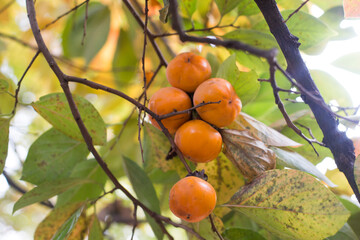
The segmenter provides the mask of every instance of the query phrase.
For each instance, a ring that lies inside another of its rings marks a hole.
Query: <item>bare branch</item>
[[[278,107],[282,114],[287,124],[294,132],[300,136],[309,143],[312,147],[315,153],[319,156],[319,154],[313,144],[315,142],[321,144],[316,140],[307,138],[302,132],[299,128],[296,127],[292,121],[287,113],[283,103],[280,98],[279,93],[278,87],[275,78],[275,73],[276,69],[275,60],[273,61],[269,61],[270,69],[270,79],[269,79],[273,90],[273,94],[275,98],[275,102],[278,106]]]
[[[199,29],[194,29],[194,28],[186,30],[184,30],[185,33],[194,32],[203,32],[210,31],[216,29],[229,28],[229,27],[238,29],[239,28],[241,27],[237,26],[233,25],[235,24],[229,24],[225,25],[219,26],[218,25],[211,27]],[[166,37],[179,35],[179,33],[178,32],[174,32],[172,33],[168,33],[158,34],[154,35],[154,38],[157,38],[162,37],[160,38]]]
[[[211,215],[210,213],[209,218],[213,232],[215,232],[218,237],[220,240],[224,240],[224,239],[217,229],[215,225],[214,221],[212,217],[212,213]]]
[[[28,66],[20,79],[17,84],[17,87],[15,93],[15,101],[13,109],[11,114],[14,116],[16,111],[16,109],[18,102],[18,95],[20,90],[21,84],[26,74],[31,67],[35,60],[38,56],[40,53],[40,51],[38,50],[35,55],[30,62]]]
[[[283,21],[285,23],[295,14],[305,5],[310,1],[308,0],[305,1],[293,12],[289,15],[287,19]]]
[[[157,118],[160,120],[168,118],[174,116],[186,113],[190,113],[191,111],[203,106],[211,104],[218,104],[222,101],[220,100],[216,102],[203,102],[197,105],[185,110],[180,111],[176,111],[166,114],[161,115]]]
[[[270,59],[274,58],[277,54],[277,49],[263,50],[241,42],[234,40],[221,40],[217,38],[197,37],[188,35],[183,31],[183,27],[182,20],[179,15],[178,10],[178,4],[177,0],[169,0],[170,4],[170,12],[172,16],[172,21],[173,29],[178,33],[179,37],[182,42],[194,42],[212,44],[217,46],[221,46],[232,49],[244,51],[257,56],[267,58],[265,59]]]
[[[44,30],[64,17],[76,10],[80,7],[86,3],[88,3],[89,0],[86,0],[81,3],[77,5],[68,11],[59,16],[55,19],[49,23],[44,26],[44,27],[40,29],[43,30]]]
[[[26,194],[24,193],[28,192],[21,187],[8,175],[6,171],[3,171],[3,174],[6,180],[10,187],[11,187],[17,191],[22,194]],[[38,203],[49,208],[54,208],[54,205],[49,201],[43,201]]]
[[[123,0],[123,2],[125,5],[129,10],[142,29],[145,29],[150,42],[152,45],[162,65],[167,66],[167,62],[160,49],[155,41],[155,39],[149,29],[145,27],[145,23],[143,22],[141,18],[132,5],[129,1],[130,0]]]
[[[133,240],[133,239],[137,225],[138,225],[137,213],[137,209],[138,205],[134,204],[133,216],[134,220],[134,224],[132,230],[131,238],[129,239]]]
[[[85,18],[84,20],[83,31],[83,35],[81,43],[81,45],[84,45],[85,38],[86,36],[87,28],[88,12],[89,0],[86,0]]]

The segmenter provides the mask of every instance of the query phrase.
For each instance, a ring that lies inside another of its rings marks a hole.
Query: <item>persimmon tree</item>
[[[1,196],[0,205],[4,221],[18,230],[30,225],[36,239],[301,239],[359,239],[360,208],[349,197],[354,194],[359,201],[359,141],[349,139],[343,128],[358,127],[357,113],[360,106],[354,106],[348,94],[339,82],[327,72],[309,69],[302,56],[320,54],[328,42],[346,40],[356,35],[352,28],[340,28],[344,15],[342,1],[222,0],[176,0],[70,1],[8,1],[0,5],[0,169],[10,188]],[[236,94],[220,99],[208,95],[207,77],[216,82],[226,80]],[[181,73],[205,83],[197,94],[195,85],[181,90],[170,86]],[[184,51],[201,59],[189,69],[178,62],[167,67],[169,62]],[[359,69],[353,64],[360,53],[352,53],[339,59],[333,64],[358,73]],[[315,166],[327,157],[333,158],[338,168],[323,175]],[[205,179],[212,193],[205,197],[201,191]],[[354,8],[349,7],[351,1],[346,4],[347,16],[354,16]],[[205,133],[189,134],[198,124]],[[224,111],[231,105],[233,109],[229,122]],[[319,18],[312,15],[314,7],[324,12]],[[201,64],[206,70],[205,75],[196,71]],[[179,91],[185,102],[175,102]],[[208,146],[210,135],[216,136],[217,140]],[[210,205],[196,206],[199,198]],[[169,194],[176,182],[177,189],[171,191],[171,205],[169,209]],[[191,191],[191,181],[200,183]],[[25,218],[39,219],[33,223]],[[217,109],[211,113],[202,109]],[[179,126],[182,132],[174,134]],[[185,209],[195,214],[184,213]]]

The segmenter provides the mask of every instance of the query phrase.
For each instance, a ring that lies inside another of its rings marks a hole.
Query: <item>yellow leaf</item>
[[[353,192],[344,174],[337,169],[333,169],[335,170],[328,170],[325,175],[336,185],[338,186],[329,188],[336,194],[341,195],[345,195],[350,196],[354,193]]]

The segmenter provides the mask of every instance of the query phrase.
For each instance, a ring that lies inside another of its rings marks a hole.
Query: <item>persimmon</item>
[[[207,123],[201,120],[192,120],[185,123],[176,131],[174,140],[177,146],[184,156],[193,162],[199,163],[203,163],[208,162],[216,158],[220,152],[222,147],[222,138],[220,133],[215,129]]]
[[[190,93],[194,92],[195,90],[201,83],[210,78],[211,74],[211,67],[208,61],[203,57],[190,52],[186,52],[178,55],[173,59],[169,63],[167,67],[166,72],[167,79],[172,86],[178,88]]]
[[[240,99],[237,95],[231,83],[224,79],[220,78],[212,78],[199,85],[195,92],[193,97],[193,101],[195,106],[201,103],[215,102],[221,101],[218,103],[214,103],[205,105],[195,109],[203,120],[214,125],[218,127],[224,127],[228,125],[234,121],[236,117],[240,112],[242,107],[242,104]]]
[[[159,90],[150,98],[148,106],[150,110],[159,115],[162,115],[178,111],[182,111],[188,109],[192,107],[191,99],[185,92],[179,89],[172,87],[167,87]],[[175,133],[178,128],[185,122],[189,120],[191,116],[189,111],[189,113],[185,113],[177,115],[161,120],[164,126],[171,134]],[[155,119],[150,116],[150,120],[153,125],[157,128],[161,130],[161,128]]]
[[[188,222],[198,222],[210,215],[215,207],[217,198],[216,196],[216,192],[213,187],[209,183],[202,179],[194,176],[190,176],[184,178],[180,180],[172,187],[170,191],[169,202],[169,207],[173,214],[182,219]]]

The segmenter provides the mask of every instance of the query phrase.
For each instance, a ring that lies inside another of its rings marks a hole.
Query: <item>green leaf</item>
[[[51,239],[52,240],[61,240],[68,239],[68,238],[78,221],[83,212],[85,205],[83,205],[83,206],[76,210],[66,222],[60,227],[56,233]]]
[[[321,43],[328,41],[332,37],[337,35],[337,33],[331,29],[319,19],[314,17],[311,15],[301,11],[299,11],[290,18],[286,23],[289,29],[292,34],[299,38],[300,46],[300,50],[304,50],[321,45]],[[281,12],[285,20],[294,10],[286,10]]]
[[[325,101],[328,102],[331,100],[336,100],[340,106],[352,106],[352,100],[348,91],[344,88],[342,84],[329,74],[323,71],[319,70],[311,70],[310,72],[312,77],[314,81],[321,93]]]
[[[59,194],[69,189],[78,185],[91,182],[90,180],[84,179],[78,179],[70,178],[68,179],[64,179],[52,181],[47,181],[39,185],[23,195],[15,204],[13,208],[13,213],[17,211],[17,210],[35,203],[50,199],[50,198]]]
[[[0,92],[7,91],[9,88],[9,84],[6,80],[2,79],[0,79]]]
[[[342,68],[349,71],[359,74],[360,74],[360,68],[359,70],[360,62],[360,52],[352,52],[354,53],[347,54],[335,60],[332,64],[337,67]]]
[[[42,222],[38,225],[34,235],[34,239],[39,240],[48,240],[52,238],[57,231],[77,210],[83,206],[83,203],[75,203],[67,205],[57,208],[53,209]],[[80,220],[77,223],[74,229],[70,235],[69,239],[83,239],[83,234],[86,229],[86,223],[84,218],[80,216]]]
[[[305,12],[300,11],[295,14],[288,20],[286,24],[292,34],[299,38],[300,46],[300,50],[310,53],[311,48],[315,48],[320,46],[327,42],[330,38],[336,36],[336,32],[331,29],[325,24],[320,20]],[[269,33],[269,27],[264,19],[254,26],[254,29],[261,31],[265,33]],[[285,20],[295,10],[285,10],[280,12]],[[304,51],[308,49],[310,51]]]
[[[22,179],[29,182],[37,185],[42,183],[45,181],[50,181],[67,178],[70,174],[76,164],[85,160],[89,152],[85,144],[81,142],[72,139],[53,128],[52,128],[40,136],[31,146],[23,166]]]
[[[0,174],[2,174],[7,156],[8,151],[9,133],[10,119],[0,118]]]
[[[315,165],[299,154],[295,152],[288,150],[284,150],[280,148],[274,147],[270,147],[275,153],[277,157],[277,164],[279,164],[285,167],[301,170],[310,174],[325,182],[325,183],[331,187],[336,187],[336,185],[329,179],[317,169]]]
[[[251,230],[238,228],[232,228],[225,230],[223,234],[222,234],[225,240],[240,240],[238,239],[245,240],[265,240],[265,238],[261,235],[258,233]]]
[[[268,50],[274,48],[278,48],[278,45],[275,39],[270,33],[262,32],[257,30],[251,29],[238,29],[223,35],[223,39],[228,39],[237,40],[244,43],[263,49],[267,49]],[[263,74],[268,72],[268,65],[265,60],[255,56],[249,54],[242,51],[234,51],[237,56],[237,60],[240,64],[252,69],[259,75]],[[280,65],[285,65],[285,59],[283,53],[279,52],[277,59]]]
[[[268,64],[264,59],[258,57],[247,53],[242,51],[239,51],[229,50],[230,54],[236,53],[236,58],[239,63],[239,64],[253,70],[254,71],[260,76],[268,73],[269,69]]]
[[[334,235],[346,222],[350,214],[332,192],[312,176],[300,171],[294,170],[276,170],[268,171],[261,175],[248,185],[239,190],[228,203],[225,205],[243,213],[251,218],[264,228],[281,239],[323,239],[326,237]]]
[[[183,14],[187,17],[191,19],[192,17],[192,16],[196,10],[197,2],[197,0],[181,0],[183,1],[179,1],[180,8]]]
[[[243,105],[245,105],[254,99],[258,93],[260,88],[260,83],[259,83],[257,74],[253,71],[249,72],[240,72],[236,64],[236,56],[237,55],[233,54],[224,61],[220,66],[217,72],[216,77],[225,79],[229,81],[234,87],[237,94],[241,100]]]
[[[296,142],[263,123],[257,120],[249,115],[245,113],[241,112],[234,121],[229,127],[230,129],[243,130],[247,130],[249,131],[261,139],[265,144],[270,146],[285,147],[289,146],[290,147],[298,147],[302,145]]]
[[[98,2],[90,2],[88,6],[88,16],[86,26],[86,34],[83,45],[82,43],[84,30],[85,12],[86,8],[85,5],[75,12],[73,16],[68,18],[64,29],[62,35],[62,44],[65,56],[70,58],[75,57],[84,57],[86,61],[86,64],[89,64],[105,43],[107,39],[110,28],[110,11],[108,7]]]
[[[331,40],[345,40],[356,36],[356,33],[353,27],[349,27],[343,28],[340,25],[341,23],[344,19],[344,10],[343,6],[337,6],[327,10],[323,15],[321,15],[319,19],[329,26],[332,29],[338,33],[338,35],[331,38]]]
[[[277,43],[273,36],[267,33],[251,29],[238,29],[224,35],[223,38],[228,39],[238,40],[244,43],[249,44],[262,49],[269,49],[273,48],[278,47]]]
[[[122,87],[127,84],[131,83],[135,76],[136,76],[137,68],[138,61],[137,52],[133,44],[134,40],[132,35],[131,30],[127,30],[121,29],[120,31],[120,35],[118,39],[117,47],[115,53],[112,64],[113,69],[117,69],[114,72],[115,80],[118,86]]]
[[[55,128],[70,137],[76,140],[84,142],[83,138],[77,124],[74,119],[69,106],[66,98],[63,93],[51,93],[40,98],[40,100],[32,104],[33,108],[45,119]],[[103,145],[106,141],[106,127],[104,122],[100,115],[91,103],[85,99],[79,96],[73,95],[74,100],[79,110],[82,119],[92,138],[93,144],[98,145]]]
[[[218,71],[220,64],[219,60],[215,55],[211,53],[207,53],[206,58],[208,61],[211,67],[212,72],[211,76],[212,78],[216,77],[216,74]]]
[[[349,199],[344,199],[346,198],[339,197],[340,202],[341,201],[344,206],[345,207],[350,211],[351,215],[356,215],[354,214],[360,213],[360,206],[357,205]]]
[[[215,0],[216,3],[220,12],[221,16],[223,16],[232,10],[237,7],[237,5],[243,0]]]
[[[102,194],[104,189],[104,185],[107,179],[107,176],[102,169],[95,159],[92,159],[80,162],[72,170],[70,177],[73,178],[82,178],[92,180],[92,182],[88,183],[72,188],[61,194],[58,197],[56,207],[66,204],[70,202],[77,202],[96,199],[98,196]]]
[[[103,238],[103,233],[101,228],[100,223],[95,213],[93,216],[92,214],[92,219],[91,223],[89,227],[89,233],[88,240],[102,240]]]
[[[126,157],[123,158],[124,166],[125,170],[128,177],[139,200],[150,209],[156,213],[160,213],[160,204],[153,185],[151,181],[143,169],[139,167],[136,163]],[[163,233],[160,227],[152,217],[146,213],[146,217],[157,239],[163,239]]]
[[[258,233],[261,228],[250,218],[244,214],[238,211],[232,210],[228,213],[228,214],[221,218],[223,219],[225,229],[236,228],[246,229],[251,230]]]
[[[251,0],[242,0],[238,5],[238,15],[241,16],[250,16],[255,14],[260,13],[260,10],[256,4],[255,1]]]
[[[348,223],[344,223],[346,224],[333,236],[326,238],[326,240],[356,240],[360,239],[358,237]]]
[[[0,114],[8,114],[12,112],[14,106],[15,100],[15,98],[9,94],[7,93],[9,92],[11,93],[15,92],[16,87],[13,81],[9,78],[4,75],[0,72],[0,100],[1,98],[0,105]]]

